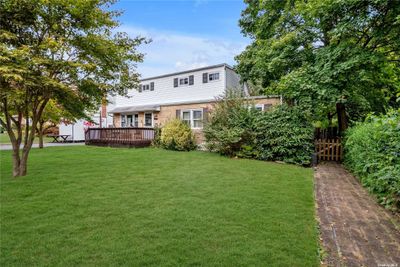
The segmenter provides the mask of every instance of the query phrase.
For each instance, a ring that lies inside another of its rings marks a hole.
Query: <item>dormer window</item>
[[[151,84],[144,84],[140,85],[139,92],[152,91],[154,91],[154,82],[149,83]]]
[[[190,85],[194,85],[194,75],[188,75],[190,76],[175,78],[173,79],[173,83],[174,87],[186,86]]]
[[[179,84],[180,86],[184,85],[188,85],[189,83],[189,77],[184,77],[186,78],[180,78],[179,80]]]
[[[219,73],[218,72],[216,73],[210,73],[209,76],[209,81],[214,81],[219,80]]]
[[[220,77],[219,72],[214,72],[212,73],[203,73],[202,77],[203,83],[213,82],[214,81],[218,81]]]

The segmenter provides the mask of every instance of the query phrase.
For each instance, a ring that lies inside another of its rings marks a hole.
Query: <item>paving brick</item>
[[[332,266],[374,266],[383,265],[400,267],[400,232],[396,225],[400,225],[399,217],[391,213],[378,205],[373,197],[362,186],[357,179],[344,169],[340,164],[328,162],[318,165],[315,172],[315,185],[317,205],[317,213],[320,224],[320,229],[322,244],[329,255],[325,260],[325,265]]]

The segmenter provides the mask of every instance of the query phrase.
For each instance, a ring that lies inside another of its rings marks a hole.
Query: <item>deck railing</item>
[[[149,146],[155,137],[155,132],[153,128],[127,127],[125,128],[88,128],[85,133],[85,144],[90,145],[115,146],[119,146],[142,147]]]

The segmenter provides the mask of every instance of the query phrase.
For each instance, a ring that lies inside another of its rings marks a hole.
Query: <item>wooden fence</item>
[[[324,129],[320,128],[315,128],[314,133],[314,138],[317,139],[335,139],[339,137],[340,137],[340,133],[338,127],[329,127]]]
[[[341,161],[343,158],[343,151],[342,140],[339,138],[333,138],[331,139],[316,139],[315,142],[315,149],[317,156],[318,161]]]
[[[153,128],[126,127],[128,128],[88,128],[85,134],[85,144],[88,145],[111,146],[117,146],[140,147],[144,147],[149,146],[155,137],[155,132]]]

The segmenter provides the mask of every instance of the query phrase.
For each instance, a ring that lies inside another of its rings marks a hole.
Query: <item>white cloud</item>
[[[138,65],[138,70],[142,77],[147,77],[164,74],[187,69],[222,63],[234,64],[234,57],[244,49],[247,43],[224,39],[216,37],[206,36],[198,36],[186,34],[141,28],[132,26],[121,26],[118,30],[126,32],[133,37],[139,35],[152,39],[152,43],[141,46],[139,50],[145,54],[144,62]]]

